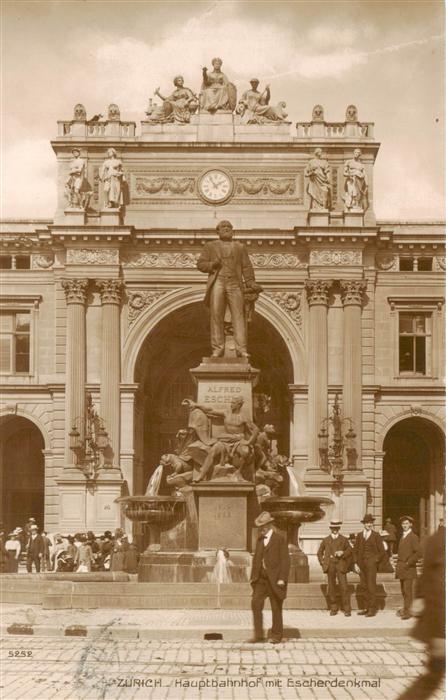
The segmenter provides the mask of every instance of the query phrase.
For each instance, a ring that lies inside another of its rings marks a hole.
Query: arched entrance
[[[411,515],[415,520],[415,530],[422,535],[427,534],[435,529],[442,514],[440,505],[444,487],[444,436],[438,427],[430,421],[419,417],[411,417],[400,421],[390,429],[385,438],[383,448],[385,453],[383,467],[383,518],[391,517],[395,524],[402,515]]]
[[[141,386],[136,405],[135,455],[137,464],[141,464],[142,481],[135,479],[135,490],[145,488],[148,478],[157,465],[161,455],[174,449],[176,432],[187,425],[188,413],[180,404],[184,397],[196,398],[196,389],[189,372],[191,368],[198,366],[204,356],[209,356],[209,318],[201,300],[200,302],[187,304],[165,316],[147,336],[142,346],[136,363],[135,381]],[[256,420],[259,424],[273,423],[276,428],[280,450],[285,454],[289,453],[291,406],[287,385],[293,381],[293,370],[289,350],[278,332],[261,314],[255,314],[249,330],[249,349],[252,365],[260,370],[259,381],[254,393],[271,399],[266,406],[268,410],[257,415]]]
[[[44,441],[41,433],[34,423],[27,419],[19,416],[3,416],[0,420],[0,467],[2,490],[2,511],[1,518],[6,528],[11,529],[24,524],[31,517],[35,517],[38,525],[43,528],[44,524]]]

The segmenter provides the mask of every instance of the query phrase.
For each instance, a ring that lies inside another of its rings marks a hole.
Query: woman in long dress
[[[105,208],[120,208],[123,203],[122,183],[124,174],[122,168],[122,164],[121,160],[117,158],[117,154],[115,148],[110,148],[107,152],[108,157],[103,163],[100,170],[100,178],[103,183],[104,199]]]
[[[17,573],[18,571],[19,562],[21,551],[21,546],[17,535],[13,531],[8,537],[8,539],[5,544],[5,547],[7,559],[7,573]]]
[[[188,88],[184,86],[184,80],[182,76],[176,76],[173,81],[176,88],[167,98],[164,98],[159,91],[159,87],[155,92],[163,101],[163,105],[159,109],[159,115],[158,112],[150,116],[150,121],[163,122],[190,123],[190,114],[195,112],[198,107],[198,103],[196,95]]]

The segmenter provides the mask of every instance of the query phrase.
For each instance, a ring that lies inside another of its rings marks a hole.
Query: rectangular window
[[[9,374],[29,373],[30,367],[30,312],[0,312],[0,373]]]
[[[399,260],[399,267],[400,271],[413,271],[414,269],[414,258],[410,257],[401,257]]]
[[[427,257],[423,258],[421,257],[419,258],[418,259],[418,271],[432,271],[433,267],[433,258],[431,257]]]
[[[431,373],[431,329],[432,318],[431,314],[425,313],[399,313],[399,369],[400,373],[406,373],[423,375],[427,375]]]

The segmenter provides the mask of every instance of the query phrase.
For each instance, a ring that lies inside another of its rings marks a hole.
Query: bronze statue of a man
[[[224,355],[225,342],[224,325],[226,307],[230,309],[236,353],[238,357],[248,359],[244,290],[256,286],[253,268],[245,244],[233,240],[233,227],[229,221],[221,221],[216,228],[220,240],[206,243],[197,264],[198,270],[208,274],[205,302],[210,308],[210,321],[212,357],[220,357]]]

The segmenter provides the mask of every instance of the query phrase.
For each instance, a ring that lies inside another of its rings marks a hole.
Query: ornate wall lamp
[[[322,421],[320,432],[318,433],[319,443],[319,451],[321,463],[321,468],[331,474],[338,485],[342,485],[344,466],[344,454],[345,456],[348,470],[354,470],[356,466],[357,451],[356,450],[356,434],[353,429],[353,422],[351,418],[342,418],[338,397],[336,393],[331,416]],[[347,423],[348,429],[344,429]]]
[[[87,393],[87,398],[86,415],[76,418],[69,434],[70,442],[70,448],[76,456],[76,464],[82,471],[85,475],[88,481],[93,481],[96,479],[98,470],[104,467],[105,461],[104,454],[110,444],[108,434],[105,428],[103,419],[98,414],[94,408],[91,393]]]

